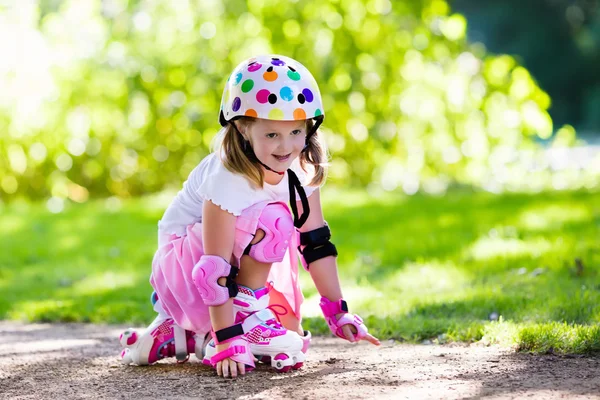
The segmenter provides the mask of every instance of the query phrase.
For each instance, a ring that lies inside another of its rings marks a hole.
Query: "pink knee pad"
[[[238,287],[234,280],[237,275],[238,268],[232,266],[225,260],[221,257],[212,255],[203,255],[193,269],[192,274],[192,278],[205,304],[209,306],[214,306],[223,304],[231,297],[235,297],[238,292]],[[222,277],[226,277],[226,285],[222,286],[218,283],[218,279]]]
[[[275,203],[266,206],[259,218],[257,229],[263,230],[265,234],[262,240],[255,244],[249,245],[245,252],[257,261],[267,263],[281,262],[284,258],[291,236],[294,231],[293,219],[288,207],[283,204]]]

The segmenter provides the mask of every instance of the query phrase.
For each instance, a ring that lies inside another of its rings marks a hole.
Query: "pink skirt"
[[[157,294],[163,308],[174,320],[177,324],[185,329],[196,332],[208,332],[211,328],[209,310],[202,300],[200,294],[192,280],[192,270],[204,253],[202,239],[202,222],[187,226],[185,235],[181,236],[165,234],[160,234],[159,247],[153,258],[150,282]],[[273,264],[267,281],[265,285],[282,294],[287,301],[289,308],[299,320],[301,319],[300,308],[303,298],[298,279],[298,261],[297,248],[299,241],[299,234],[297,230],[290,241],[290,245],[282,262]],[[263,209],[270,202],[261,202],[247,209],[237,218],[234,254],[238,265],[244,250],[248,245],[257,229],[258,219]]]

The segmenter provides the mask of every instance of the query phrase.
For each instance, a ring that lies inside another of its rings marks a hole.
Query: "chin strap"
[[[302,227],[308,218],[310,211],[308,200],[305,192],[296,174],[289,168],[288,171],[289,202],[294,218],[294,226],[298,228]],[[244,139],[243,149],[245,154],[251,161],[256,162],[263,166],[266,169],[280,175],[284,175],[285,171],[282,172],[274,170],[259,160],[254,151],[249,141]],[[302,204],[302,215],[298,217],[298,211],[296,201],[296,191],[298,194]],[[230,122],[238,133],[243,138],[234,122]]]

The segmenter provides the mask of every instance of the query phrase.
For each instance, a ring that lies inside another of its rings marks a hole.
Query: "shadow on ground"
[[[404,345],[388,342],[377,348],[367,344],[351,345],[334,338],[315,338],[308,361],[300,371],[284,374],[278,374],[263,366],[244,377],[234,380],[219,379],[210,368],[200,365],[194,356],[187,364],[180,365],[166,359],[156,365],[147,367],[121,366],[116,357],[120,350],[117,338],[123,326],[104,326],[80,324],[37,324],[29,325],[0,321],[0,397],[30,399],[65,398],[157,398],[172,399],[197,397],[214,399],[291,398],[318,399],[326,398],[349,399],[393,398],[470,399],[492,397],[496,399],[530,397],[551,398],[596,398],[600,393],[600,381],[598,377],[599,358],[582,357],[534,356],[496,347]]]

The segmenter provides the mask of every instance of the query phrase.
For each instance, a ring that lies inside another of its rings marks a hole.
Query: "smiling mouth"
[[[281,156],[277,155],[273,155],[278,161],[282,162],[288,160],[291,155],[291,153],[289,153],[289,154]]]

